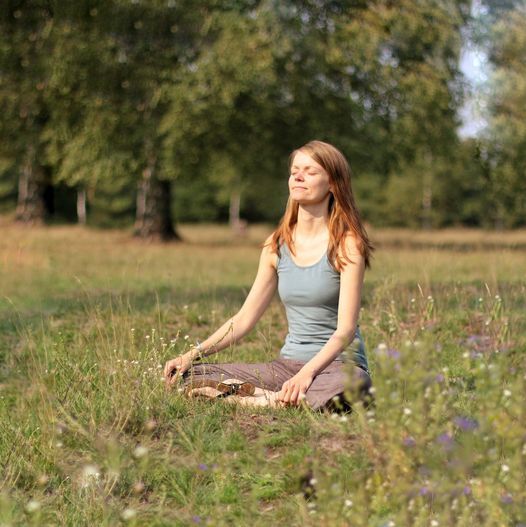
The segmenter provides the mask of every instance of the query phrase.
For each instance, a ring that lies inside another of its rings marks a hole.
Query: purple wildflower
[[[513,503],[513,498],[511,494],[509,493],[504,493],[501,497],[500,499],[503,504],[509,504]]]
[[[199,469],[203,471],[209,470],[208,469],[208,465],[204,463],[200,463],[198,466]]]
[[[437,442],[443,446],[445,450],[450,450],[453,448],[454,444],[454,440],[452,436],[448,433],[447,432],[440,434],[437,438]]]
[[[440,373],[435,376],[435,380],[437,383],[441,383],[444,382],[445,378],[443,374],[441,373]]]
[[[403,445],[407,447],[412,447],[416,445],[416,443],[415,439],[411,436],[408,436],[403,439]]]
[[[419,495],[424,496],[429,495],[431,492],[428,486],[422,486],[419,490]]]
[[[479,426],[478,422],[476,420],[469,418],[461,416],[459,416],[454,419],[454,423],[461,429],[465,431],[472,431],[478,428]]]
[[[400,353],[398,350],[393,348],[389,348],[387,351],[386,355],[390,358],[396,360],[398,360],[400,357]]]
[[[192,516],[192,519],[193,523],[198,524],[202,523],[201,522],[201,520],[200,516],[196,515]]]
[[[463,487],[463,494],[467,496],[472,494],[471,486],[467,485]]]

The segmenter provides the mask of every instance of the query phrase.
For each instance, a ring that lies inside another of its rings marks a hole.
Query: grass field
[[[256,273],[260,243],[271,230],[264,226],[250,227],[247,238],[234,240],[223,226],[181,226],[186,243],[168,246],[138,242],[122,231],[92,231],[74,227],[20,228],[0,219],[0,525],[109,525],[374,526],[526,526],[526,250],[526,233],[485,233],[481,231],[453,231],[421,234],[404,231],[372,232],[378,248],[366,281],[360,322],[372,371],[377,404],[367,410],[357,403],[351,415],[317,414],[300,409],[252,410],[215,402],[189,401],[163,389],[160,366],[196,340],[205,338],[240,307]],[[277,297],[253,332],[244,341],[212,358],[220,362],[269,360],[276,356],[287,332],[283,309]]]

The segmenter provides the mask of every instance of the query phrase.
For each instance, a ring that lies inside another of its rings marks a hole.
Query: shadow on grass
[[[87,294],[79,293],[64,296],[48,298],[38,307],[20,309],[13,303],[3,302],[0,306],[0,366],[4,364],[8,353],[22,336],[50,326],[52,320],[61,319],[75,319],[92,311],[103,311],[112,310],[116,312],[140,313],[148,313],[158,308],[169,306],[177,310],[184,310],[185,306],[198,306],[203,312],[218,303],[233,309],[241,306],[246,296],[246,288],[230,286],[211,289],[175,287],[162,286],[154,290],[124,291],[99,291]]]

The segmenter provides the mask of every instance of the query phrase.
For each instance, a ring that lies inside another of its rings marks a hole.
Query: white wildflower
[[[133,457],[137,459],[139,459],[145,457],[148,453],[148,449],[145,447],[141,445],[140,445],[136,447],[133,452]]]
[[[26,505],[25,510],[30,514],[31,514],[40,510],[41,506],[40,502],[36,501],[38,500],[31,499]]]
[[[136,513],[135,509],[131,508],[127,508],[123,510],[121,514],[121,517],[123,521],[127,521],[131,520],[136,517]]]

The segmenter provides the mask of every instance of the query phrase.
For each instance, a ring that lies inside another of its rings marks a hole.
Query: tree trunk
[[[424,165],[422,199],[422,227],[425,231],[432,227],[432,185],[433,181],[432,166],[432,158],[431,154],[427,153],[426,158],[426,162]]]
[[[46,206],[44,198],[45,182],[44,183],[45,176],[43,168],[36,163],[34,148],[30,148],[27,153],[26,160],[20,172],[18,187],[18,199],[15,220],[27,224],[40,224],[44,222],[46,214]]]
[[[77,202],[76,206],[78,222],[81,225],[86,225],[87,216],[86,205],[86,190],[83,188],[77,188]]]
[[[181,238],[175,230],[173,226],[171,211],[171,182],[157,179],[155,171],[156,158],[152,157],[149,161],[147,168],[143,171],[142,178],[138,185],[138,189],[136,211],[136,218],[134,232],[135,236],[148,239],[158,239],[163,241],[180,240]]]
[[[240,218],[240,209],[241,193],[238,191],[232,191],[230,195],[229,220],[230,226],[236,236],[242,236],[246,235],[247,223],[246,221]]]

